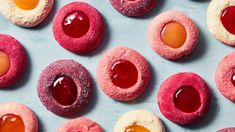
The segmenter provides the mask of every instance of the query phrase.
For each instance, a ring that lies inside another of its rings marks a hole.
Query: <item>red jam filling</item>
[[[123,88],[125,89],[130,87],[134,85],[135,84],[136,84],[138,77],[138,72],[134,64],[126,60],[119,60],[115,62],[112,66],[110,70],[110,76],[113,83],[115,85],[121,88]]]
[[[231,78],[231,81],[234,87],[235,87],[235,74],[233,74]]]
[[[53,85],[51,87],[51,91],[54,98],[59,104],[67,106],[65,105],[72,105],[75,101],[77,97],[77,88],[75,83],[72,78],[65,76],[58,76],[53,83]]]
[[[0,132],[24,132],[25,130],[24,122],[23,122],[22,118],[16,115],[12,114],[7,114],[3,116],[0,119]]]
[[[175,93],[174,98],[174,103],[177,108],[183,112],[187,113],[191,113],[196,111],[200,108],[201,104],[200,95],[198,91],[194,88],[190,86],[186,86],[182,87]]]
[[[222,13],[221,17],[221,21],[225,29],[232,34],[235,35],[235,6],[230,6],[226,8],[225,8]]]
[[[65,33],[69,36],[74,38],[78,38],[84,36],[88,31],[90,27],[90,23],[89,18],[84,12],[81,11],[77,11],[65,17],[63,24],[63,29]]]

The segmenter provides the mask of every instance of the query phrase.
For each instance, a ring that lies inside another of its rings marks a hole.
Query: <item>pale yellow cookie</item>
[[[228,45],[230,45],[235,46],[235,34],[231,33],[231,31],[227,30],[222,21],[221,20],[221,15],[223,15],[225,13],[224,10],[229,7],[234,6],[235,6],[235,0],[212,0],[210,4],[209,5],[207,12],[207,24],[210,32],[213,34],[215,38],[224,43]],[[234,17],[230,18],[234,20]]]
[[[53,6],[54,0],[0,0],[0,11],[3,16],[11,22],[19,26],[26,27],[33,27],[39,24],[47,17],[51,10]]]
[[[126,113],[119,118],[113,131],[114,132],[127,132],[131,131],[140,132],[164,132],[166,131],[162,122],[161,123],[161,119],[153,114],[153,113],[143,110],[134,110]]]

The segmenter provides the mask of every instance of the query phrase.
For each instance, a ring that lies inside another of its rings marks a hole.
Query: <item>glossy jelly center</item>
[[[185,87],[181,87],[175,94],[174,98],[174,102],[176,107],[183,112],[187,113],[191,113],[197,111],[200,107],[201,106],[200,95],[198,91],[194,88],[190,86],[183,86]]]
[[[6,54],[0,51],[0,77],[4,75],[9,71],[10,67],[10,60]]]
[[[173,22],[166,24],[161,33],[161,38],[165,45],[166,45],[172,48],[180,48],[185,42],[187,37],[187,33],[185,27],[181,24],[177,22]]]
[[[24,10],[31,10],[37,7],[37,6],[39,2],[39,0],[14,0],[15,3],[17,7],[18,7]]]
[[[221,20],[221,21],[225,29],[232,34],[234,34],[235,36],[235,6],[230,6],[226,8],[222,11]]]
[[[24,132],[25,130],[24,122],[23,122],[22,118],[16,115],[12,114],[8,114],[4,115],[4,116],[0,118],[0,132]]]
[[[142,126],[138,125],[130,125],[132,126],[128,126],[125,130],[125,132],[150,132],[148,129]]]
[[[136,84],[138,77],[138,72],[134,64],[126,60],[119,60],[115,62],[112,66],[110,70],[110,74],[112,82],[113,82],[113,84],[121,88],[128,88],[134,85],[135,84]]]
[[[72,105],[75,101],[77,97],[77,88],[75,83],[72,78],[65,76],[58,76],[53,83],[53,85],[51,87],[52,94],[55,100],[62,105]]]
[[[84,36],[88,31],[90,27],[90,23],[89,18],[86,14],[80,11],[77,11],[65,17],[63,24],[63,29],[65,33],[69,36],[74,38],[78,38]]]
[[[233,74],[231,78],[231,81],[234,87],[235,87],[235,74]]]

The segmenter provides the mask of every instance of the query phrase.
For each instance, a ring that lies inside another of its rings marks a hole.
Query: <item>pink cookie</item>
[[[234,58],[235,56],[235,52],[232,52],[223,58],[223,59],[218,66],[217,69],[215,76],[215,81],[218,88],[221,93],[228,99],[234,102],[235,102],[235,69],[234,71],[235,66],[235,62]]]
[[[235,128],[233,127],[229,128],[225,128],[217,131],[218,132],[235,132]]]
[[[181,125],[186,125],[190,124],[194,122],[205,115],[210,105],[210,93],[208,88],[206,84],[202,78],[196,74],[187,72],[183,72],[185,73],[178,73],[170,77],[163,82],[158,93],[158,105],[160,109],[160,110],[165,117],[174,122]]]
[[[90,99],[92,92],[92,80],[87,70],[80,64],[72,60],[58,60],[49,65],[48,67],[44,69],[39,78],[38,83],[37,89],[39,97],[41,101],[48,110],[52,111],[52,112],[61,116],[71,116],[84,109],[88,103]]]
[[[198,36],[198,30],[196,24],[185,14],[181,12],[175,10],[171,10],[163,13],[154,18],[154,19],[150,25],[148,31],[148,39],[154,51],[162,57],[168,59],[178,59],[191,53],[197,44]],[[171,45],[173,46],[168,46]]]
[[[3,132],[11,129],[12,132],[14,131],[16,132],[16,130],[17,128],[22,129],[24,129],[24,132],[37,132],[38,130],[38,123],[37,118],[35,115],[29,108],[22,104],[16,103],[1,103],[0,106],[0,131]],[[19,126],[14,126],[17,124]]]
[[[125,47],[117,47],[107,52],[100,61],[97,67],[96,77],[99,84],[105,93],[107,95],[112,98],[116,100],[123,101],[127,101],[132,100],[136,98],[142,94],[147,86],[150,80],[150,69],[148,63],[142,55],[141,55],[136,51],[132,49]]]
[[[1,66],[0,73],[0,88],[6,87],[14,84],[19,80],[20,80],[26,68],[27,64],[27,59],[25,51],[22,45],[14,38],[8,35],[0,34],[0,68]],[[3,67],[8,67],[7,69],[5,68],[5,71],[1,71],[4,69],[2,69]]]
[[[85,118],[79,118],[71,120],[70,120],[65,123],[59,128],[58,128],[57,132],[103,132],[103,130],[100,125],[93,121],[89,119]]]
[[[129,16],[139,16],[143,15],[147,13],[154,8],[157,2],[155,1],[157,0],[110,0],[111,5],[118,11],[124,15]]]
[[[61,9],[59,11],[56,15],[54,19],[53,28],[54,37],[62,47],[72,52],[79,53],[86,53],[94,49],[100,44],[105,32],[103,19],[99,12],[93,7],[86,3],[82,2],[73,2],[71,3],[66,5]]]

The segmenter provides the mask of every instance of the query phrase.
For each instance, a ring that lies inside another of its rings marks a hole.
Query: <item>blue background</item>
[[[187,0],[158,0],[158,5],[153,11],[144,17],[132,18],[125,17],[117,12],[110,4],[108,0],[82,0],[89,3],[98,9],[104,17],[106,25],[106,34],[101,45],[94,51],[86,55],[77,55],[67,51],[58,45],[53,36],[52,29],[52,21],[55,14],[61,7],[68,3],[72,2],[72,0],[56,0],[53,10],[47,19],[40,25],[34,28],[27,29],[16,26],[8,22],[4,17],[0,15],[0,33],[9,34],[13,36],[21,42],[27,51],[29,62],[27,70],[21,81],[8,89],[0,89],[0,102],[5,102],[14,101],[22,103],[28,106],[36,113],[40,123],[40,131],[47,132],[53,132],[64,122],[70,119],[57,116],[46,109],[39,100],[36,89],[38,77],[43,69],[52,62],[59,59],[73,59],[79,62],[86,67],[93,77],[94,83],[96,80],[95,73],[97,64],[104,52],[116,46],[122,45],[130,47],[138,51],[148,60],[151,67],[151,71],[152,77],[150,85],[140,98],[134,101],[125,103],[115,101],[105,95],[101,90],[99,86],[95,83],[94,88],[95,93],[91,102],[86,110],[77,116],[87,117],[99,123],[107,132],[111,132],[119,116],[130,110],[139,109],[144,109],[152,112],[161,117],[168,131],[181,132],[212,132],[225,127],[234,126],[235,112],[235,105],[220,94],[216,87],[214,80],[214,74],[219,61],[227,54],[234,50],[233,48],[220,43],[209,33],[206,23],[206,12],[210,0],[197,0],[193,1]],[[210,87],[212,98],[212,102],[210,110],[204,119],[192,125],[183,127],[175,124],[166,119],[160,112],[156,102],[156,96],[161,82],[171,75],[183,71],[195,72],[202,76]],[[198,45],[191,55],[176,61],[169,61],[160,57],[151,49],[147,40],[147,27],[153,18],[160,13],[172,9],[176,9],[187,13],[195,22],[198,26],[200,32]]]

